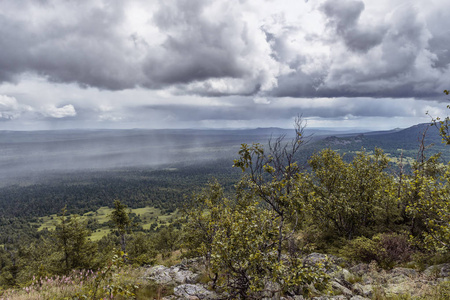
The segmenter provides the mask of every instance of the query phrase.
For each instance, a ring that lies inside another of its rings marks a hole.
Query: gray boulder
[[[205,287],[199,284],[181,284],[183,285],[176,286],[174,289],[174,294],[179,297],[186,299],[218,299],[218,295],[215,293],[206,289]]]
[[[370,265],[365,263],[361,263],[359,264],[354,266],[349,269],[351,273],[353,273],[359,276],[362,276],[368,273],[370,269],[369,266]]]
[[[155,281],[155,283],[164,285],[177,284],[195,283],[198,281],[199,275],[187,270],[180,268],[180,266],[173,266],[169,268],[164,266],[159,265],[151,268],[146,273],[145,277],[151,280]]]
[[[349,297],[353,296],[353,292],[349,289],[343,285],[339,282],[335,280],[331,282],[331,287],[337,292],[344,295],[344,296]]]
[[[418,276],[418,272],[416,270],[409,268],[408,268],[399,267],[395,268],[390,271],[390,275],[394,277],[397,276],[403,275],[406,276],[410,278],[415,278]]]
[[[450,271],[450,263],[443,263],[445,264],[435,265],[431,266],[427,268],[424,272],[424,274],[430,277],[445,278],[449,277]]]
[[[330,299],[337,300],[347,300],[347,297],[346,297],[342,295],[337,295],[339,296],[324,296],[314,297],[310,299],[317,300],[332,300]]]
[[[355,283],[353,286],[353,290],[356,294],[369,298],[371,298],[373,294],[373,286],[369,284],[370,285],[363,285],[359,283]]]
[[[145,277],[154,281],[155,281],[155,283],[163,285],[172,284],[174,283],[172,278],[169,273],[169,268],[159,265],[151,268],[147,271]]]
[[[335,272],[340,269],[340,265],[341,266],[347,265],[344,259],[331,255],[327,255],[319,253],[312,253],[303,258],[303,263],[306,265],[313,266],[322,265],[327,273],[330,273]]]

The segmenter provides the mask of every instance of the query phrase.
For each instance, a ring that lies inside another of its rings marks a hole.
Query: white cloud
[[[11,120],[19,118],[23,113],[29,112],[33,110],[30,106],[22,104],[19,103],[16,98],[7,96],[5,95],[0,95],[0,119]]]
[[[271,102],[270,100],[265,97],[257,97],[253,98],[254,103],[257,104],[270,104]]]
[[[73,117],[77,115],[77,113],[73,105],[72,104],[68,104],[61,107],[51,106],[49,106],[43,109],[42,114],[47,117],[55,118],[59,119],[69,117]]]

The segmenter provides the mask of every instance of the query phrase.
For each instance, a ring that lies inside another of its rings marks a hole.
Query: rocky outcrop
[[[164,266],[159,265],[150,268],[146,273],[145,277],[153,281],[158,284],[163,285],[189,284],[198,282],[199,275],[194,273],[180,265],[176,265],[169,268]]]
[[[348,265],[340,258],[329,255],[314,253],[307,256],[303,259],[304,264],[315,265],[319,263],[328,272],[329,280],[329,285],[332,291],[332,295],[327,295],[314,291],[318,296],[308,298],[302,295],[281,296],[278,292],[279,288],[275,283],[266,285],[266,291],[262,291],[261,298],[267,299],[296,300],[312,299],[319,300],[335,299],[348,300],[362,300],[371,299],[374,295],[375,291],[389,297],[408,294],[413,297],[419,295],[425,286],[431,287],[444,280],[449,280],[450,263],[428,267],[424,272],[419,272],[413,269],[400,267],[388,271],[378,270],[374,264],[360,264],[347,268],[343,268]],[[220,295],[211,290],[210,285],[199,283],[200,274],[204,269],[200,260],[191,260],[171,267],[155,266],[148,269],[146,273],[145,278],[159,285],[173,286],[173,294],[162,299],[166,300],[226,299],[226,295]]]
[[[333,255],[329,255],[318,253],[311,253],[303,258],[303,263],[311,266],[322,265],[324,269],[327,273],[331,273],[336,271],[340,269],[342,267],[347,265],[346,261],[344,259],[337,257]]]
[[[423,273],[430,277],[443,278],[448,278],[450,274],[450,263],[446,263],[444,264],[436,265],[428,267]]]
[[[220,297],[215,293],[213,292],[208,290],[203,286],[199,284],[183,284],[174,288],[174,294],[179,297],[178,299],[212,299],[217,299]]]

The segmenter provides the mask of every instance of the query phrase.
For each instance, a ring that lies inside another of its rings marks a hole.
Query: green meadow
[[[133,209],[129,209],[130,215],[134,215],[140,219],[139,225],[145,230],[149,230],[153,223],[155,228],[167,223],[178,216],[178,210],[175,211],[169,214],[163,214],[160,209],[148,206],[146,207]],[[80,221],[87,221],[99,223],[99,227],[91,233],[91,240],[95,241],[99,240],[111,232],[111,227],[107,224],[110,219],[110,215],[113,209],[105,206],[106,207],[101,207],[95,211],[88,212],[80,216]],[[46,229],[50,231],[55,229],[55,227],[58,221],[58,217],[55,213],[51,215],[39,218],[37,222],[33,223],[33,225],[39,225],[38,230],[39,231]]]

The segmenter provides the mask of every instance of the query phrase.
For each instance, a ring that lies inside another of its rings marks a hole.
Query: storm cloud
[[[372,116],[399,117],[414,116],[409,109],[394,103],[411,103],[413,98],[420,102],[422,111],[431,108],[427,103],[446,100],[441,91],[450,87],[450,20],[443,14],[446,0],[418,1],[319,0],[315,1],[225,0],[124,1],[112,0],[91,0],[69,1],[52,0],[30,1],[5,0],[0,3],[0,119],[5,121],[22,119],[87,121],[110,123],[142,118],[146,112],[159,122],[166,120],[192,121],[199,120],[248,120],[268,118],[291,118],[295,109],[310,117],[339,118],[351,115],[362,117]],[[289,112],[283,104],[284,98],[297,103],[289,106]]]

